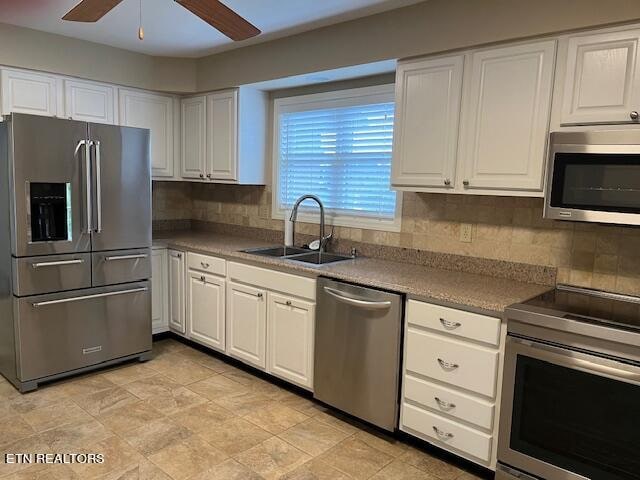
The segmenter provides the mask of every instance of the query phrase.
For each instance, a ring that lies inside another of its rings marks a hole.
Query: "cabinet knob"
[[[634,111],[630,112],[630,118],[633,120],[637,120],[639,117],[639,113],[637,111]]]
[[[469,180],[463,180],[463,185],[465,186],[469,186],[470,183]]]
[[[451,180],[447,178],[447,179],[444,180],[444,185],[448,186],[451,185]]]
[[[210,174],[205,175],[207,176],[207,178],[211,179],[212,175]]]
[[[201,173],[199,174],[200,178],[204,178],[204,174]]]
[[[259,298],[263,298],[263,294],[262,293],[258,293],[257,296]]]
[[[201,276],[200,279],[202,282],[205,282],[206,280],[205,276]]]
[[[290,301],[286,301],[286,305],[289,306],[293,305],[292,304],[292,302]]]

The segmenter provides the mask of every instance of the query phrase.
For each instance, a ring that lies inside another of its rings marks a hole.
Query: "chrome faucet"
[[[313,200],[317,202],[320,208],[320,216],[319,249],[320,254],[325,251],[325,246],[328,241],[332,236],[325,237],[325,213],[324,206],[322,202],[318,196],[310,194],[307,194],[300,197],[294,204],[290,219],[294,223],[293,228],[295,235],[295,224],[297,217],[299,207],[302,202],[308,199]]]

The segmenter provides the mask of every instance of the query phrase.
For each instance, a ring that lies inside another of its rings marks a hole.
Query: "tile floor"
[[[5,480],[91,480],[256,480],[260,479],[323,480],[373,479],[380,480],[470,480],[477,477],[413,447],[347,421],[308,399],[250,374],[219,359],[170,339],[154,343],[154,359],[144,364],[134,363],[52,384],[30,394],[21,395],[0,376],[0,479]],[[105,463],[91,465],[20,465],[3,463],[6,452],[104,453]]]

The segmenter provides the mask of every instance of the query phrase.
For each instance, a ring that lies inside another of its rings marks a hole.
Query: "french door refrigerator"
[[[151,242],[151,189],[148,130],[12,113],[0,125],[0,372],[21,391],[33,390],[43,382],[128,359],[148,359],[151,348],[150,252]]]

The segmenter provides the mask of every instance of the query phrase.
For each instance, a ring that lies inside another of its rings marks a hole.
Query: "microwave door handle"
[[[85,190],[86,232],[84,233],[90,234],[92,229],[92,212],[91,189],[91,175],[90,152],[90,147],[89,142],[85,139],[78,141],[74,154],[77,156],[82,148],[83,154],[81,157],[81,161],[84,165],[85,169]]]
[[[90,143],[94,146],[95,156],[96,192],[96,226],[95,233],[102,233],[102,196],[101,173],[101,146],[100,141],[91,141]]]

